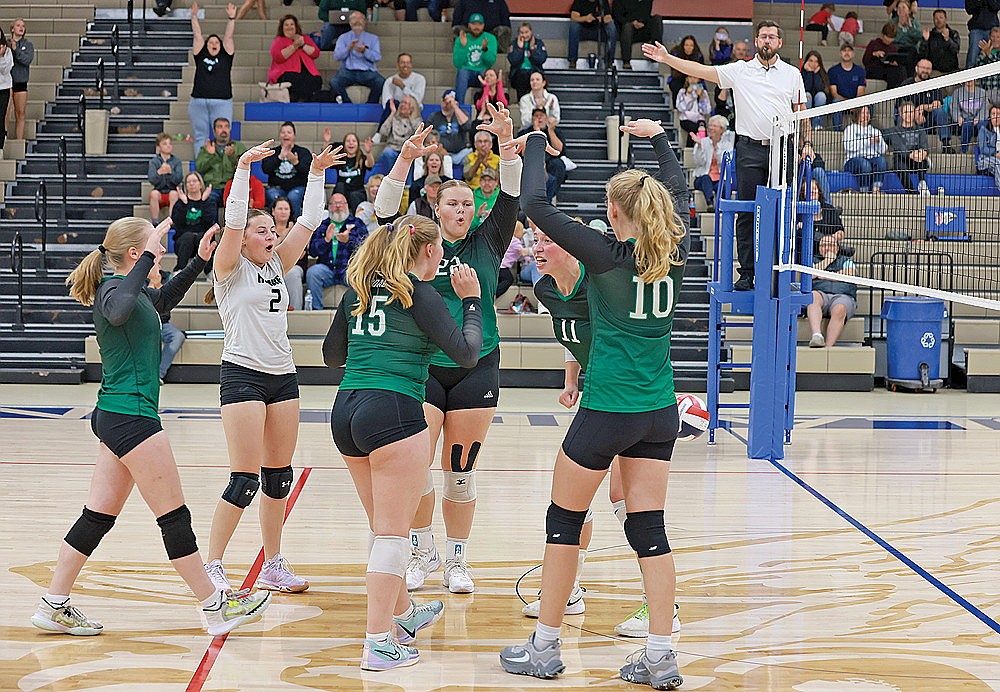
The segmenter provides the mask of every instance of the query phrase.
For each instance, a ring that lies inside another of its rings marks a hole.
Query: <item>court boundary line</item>
[[[885,540],[798,476],[792,471],[776,460],[766,460],[787,478],[818,500],[926,581],[979,620],[996,633],[1000,635],[1000,624],[982,611],[913,560]],[[726,430],[746,445],[747,440],[727,426]]]
[[[186,692],[201,692],[230,633],[226,633],[213,638],[186,688]],[[283,520],[283,526],[286,522],[298,499],[312,471],[312,467],[305,467],[300,474],[297,482],[290,493]],[[240,588],[249,588],[254,584],[263,564],[264,557],[263,546],[257,556]]]

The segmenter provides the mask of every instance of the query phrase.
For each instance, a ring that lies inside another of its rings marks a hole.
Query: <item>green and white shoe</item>
[[[649,624],[649,620],[648,605],[644,602],[643,606],[638,609],[627,619],[621,623],[615,626],[615,632],[621,636],[633,638],[644,638],[648,636]],[[672,636],[677,637],[681,630],[681,624],[679,618],[679,607],[675,602],[674,611],[674,616],[672,624]]]
[[[223,593],[224,597],[220,606],[214,609],[203,608],[208,624],[207,629],[208,633],[214,636],[225,634],[240,626],[254,622],[260,619],[271,603],[271,592],[262,590],[251,593],[246,590],[235,592]]]
[[[86,617],[75,607],[71,605],[69,598],[61,604],[54,605],[43,597],[31,620],[33,625],[43,630],[68,634],[75,636],[94,636],[103,633],[103,625]]]

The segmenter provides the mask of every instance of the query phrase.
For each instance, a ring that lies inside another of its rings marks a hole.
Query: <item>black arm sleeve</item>
[[[139,294],[143,288],[154,263],[154,257],[151,252],[145,251],[125,278],[120,281],[109,281],[104,283],[98,293],[96,303],[98,309],[112,326],[120,326],[127,322],[136,305]]]
[[[658,170],[655,177],[666,187],[673,199],[675,208],[682,221],[686,220],[690,194],[685,174],[677,157],[665,133],[661,133],[654,136],[651,140],[658,162]]]
[[[418,282],[414,284],[413,303],[409,311],[417,325],[446,355],[462,367],[469,368],[474,366],[479,360],[483,342],[482,321],[482,300],[477,297],[463,299],[463,324],[460,329],[451,316],[442,297],[429,283]]]
[[[525,146],[520,202],[522,210],[551,239],[583,263],[590,273],[598,274],[608,271],[616,266],[618,262],[626,258],[622,244],[574,220],[547,201],[545,195],[546,186],[545,153],[546,139],[543,135],[529,136]]]
[[[347,318],[346,293],[338,307],[333,322],[323,343],[322,350],[325,364],[332,368],[338,368],[345,365],[347,358],[348,326]]]
[[[147,291],[157,312],[161,314],[168,313],[178,305],[208,263],[196,254],[181,271],[177,273],[159,289],[148,288]]]
[[[476,231],[483,236],[498,260],[502,258],[509,247],[517,220],[518,206],[518,199],[501,190],[490,214]]]

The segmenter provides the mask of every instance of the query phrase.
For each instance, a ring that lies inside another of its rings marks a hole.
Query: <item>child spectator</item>
[[[687,75],[685,88],[681,90],[677,97],[676,104],[676,109],[680,127],[688,133],[686,146],[693,147],[695,143],[694,133],[700,130],[704,133],[706,122],[711,115],[711,105],[707,90],[701,80]]]
[[[839,40],[841,45],[846,45],[855,46],[856,35],[861,31],[860,23],[858,19],[858,13],[854,11],[850,11],[846,15],[839,34]]]
[[[474,95],[474,120],[483,121],[488,116],[487,103],[495,104],[501,102],[505,108],[509,105],[509,100],[505,92],[502,77],[502,70],[497,70],[493,68],[489,68],[478,78],[482,88]]]
[[[178,198],[178,193],[177,189],[183,181],[183,170],[181,162],[173,153],[173,140],[170,134],[160,133],[156,138],[156,154],[149,160],[147,175],[148,181],[153,187],[149,195],[150,219],[154,226],[158,225],[160,218],[159,209],[168,208],[167,215],[171,214],[174,205]]]
[[[347,157],[346,162],[334,167],[338,175],[335,191],[344,195],[348,200],[349,208],[353,214],[358,205],[366,199],[366,195],[364,182],[367,174],[375,165],[375,160],[372,154],[372,138],[366,138],[363,149],[356,133],[351,132],[346,135],[342,142],[343,150]],[[330,128],[325,128],[323,134],[324,147],[329,144],[331,135]]]
[[[832,3],[824,3],[819,11],[814,14],[809,20],[805,28],[806,31],[820,32],[821,36],[820,45],[826,46],[830,28],[832,28],[831,18],[836,6]]]

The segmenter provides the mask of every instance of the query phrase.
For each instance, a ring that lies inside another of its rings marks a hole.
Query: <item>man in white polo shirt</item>
[[[741,60],[724,65],[712,66],[677,58],[659,43],[642,45],[644,56],[689,75],[715,83],[733,91],[736,116],[736,131],[737,189],[739,200],[755,199],[757,186],[770,184],[770,141],[775,118],[790,115],[793,110],[804,109],[805,90],[799,69],[781,60],[777,54],[782,45],[782,30],[773,21],[762,21],[755,26],[756,56],[750,60]],[[740,213],[737,221],[736,234],[740,278],[733,287],[737,290],[750,290],[754,286],[753,213]],[[789,184],[795,167],[788,167]]]

